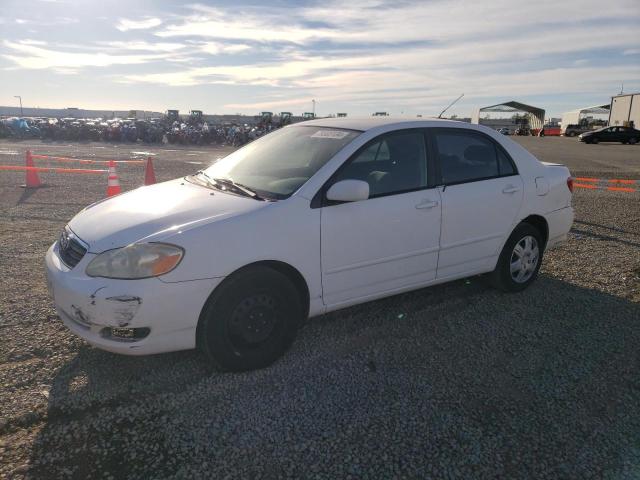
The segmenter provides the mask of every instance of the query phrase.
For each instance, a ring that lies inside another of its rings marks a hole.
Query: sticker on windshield
[[[310,136],[313,138],[317,138],[338,139],[342,139],[347,136],[349,132],[337,130],[320,130]]]

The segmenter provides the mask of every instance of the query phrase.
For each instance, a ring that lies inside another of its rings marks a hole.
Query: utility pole
[[[23,113],[22,99],[21,96],[17,95],[13,97],[16,98],[18,98],[20,103],[20,112],[21,116],[24,116]]]
[[[316,114],[315,116],[316,100],[314,99],[312,99],[312,109],[313,117],[315,118]]]

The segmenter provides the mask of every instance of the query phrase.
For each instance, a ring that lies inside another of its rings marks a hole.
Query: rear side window
[[[498,157],[498,161],[499,175],[502,176],[512,175],[516,174],[516,172],[512,162],[500,148],[496,148],[497,153]]]
[[[515,169],[511,161],[503,151],[495,145],[493,141],[483,135],[474,132],[456,131],[446,131],[440,130],[435,133],[435,147],[440,167],[443,184],[461,183],[516,174]]]

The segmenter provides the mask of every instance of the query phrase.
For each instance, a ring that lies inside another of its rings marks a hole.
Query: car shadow
[[[327,472],[330,464],[345,476],[396,477],[392,459],[399,459],[409,477],[482,476],[517,478],[629,478],[639,471],[640,408],[640,304],[543,275],[526,291],[515,295],[493,291],[478,277],[391,297],[326,315],[307,323],[288,355],[267,369],[239,374],[213,372],[194,351],[144,357],[122,357],[86,347],[58,371],[49,394],[47,415],[32,448],[28,478],[93,478],[99,476],[153,478],[176,476],[222,478],[227,474],[235,477],[278,476],[306,477],[311,472]]]

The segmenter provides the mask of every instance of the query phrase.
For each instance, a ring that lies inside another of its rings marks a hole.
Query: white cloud
[[[16,24],[21,25],[43,26],[47,27],[63,25],[68,25],[80,22],[77,18],[74,18],[62,16],[55,16],[44,19],[22,18],[17,18],[14,20]]]
[[[167,58],[166,55],[159,54],[149,55],[115,55],[99,52],[67,52],[55,50],[28,43],[3,41],[3,46],[16,54],[2,54],[3,57],[14,62],[19,66],[26,69],[44,69],[51,68],[61,72],[68,73],[84,67],[104,67],[114,65],[128,65],[139,64]]]
[[[138,41],[102,41],[96,42],[98,46],[103,46],[113,50],[141,51],[160,52],[175,52],[185,48],[185,45],[180,43],[154,42]]]
[[[226,11],[221,9],[197,5],[193,7],[198,13],[184,17],[181,22],[168,25],[162,30],[155,33],[161,37],[191,37],[196,36],[208,38],[247,40],[262,42],[284,41],[293,42],[305,42],[313,39],[339,37],[339,32],[327,29],[313,28],[307,28],[303,25],[296,25],[288,24],[288,13],[293,14],[292,10],[280,9],[276,7],[263,9],[257,12],[249,10],[242,11],[234,9]]]
[[[202,52],[210,55],[231,54],[237,54],[251,49],[250,45],[244,44],[231,44],[219,42],[204,42],[197,46],[198,50]]]
[[[159,26],[163,23],[161,19],[156,17],[148,17],[150,18],[137,19],[137,20],[121,18],[116,25],[116,28],[121,31],[138,30],[145,30],[153,28]]]
[[[50,43],[34,40],[4,42],[1,54],[20,68],[50,68],[66,73],[112,65],[110,81],[176,87],[217,84],[228,86],[244,85],[242,103],[230,98],[224,100],[226,108],[250,110],[309,104],[310,98],[318,98],[325,105],[359,108],[421,110],[441,105],[464,91],[467,99],[551,96],[592,95],[594,103],[607,96],[624,79],[640,81],[640,66],[627,57],[640,54],[637,44],[640,13],[635,0],[621,0],[601,9],[601,0],[544,0],[514,5],[512,0],[473,1],[465,0],[396,1],[392,0],[328,0],[308,6],[286,6],[279,2],[245,5],[242,1],[228,8],[192,5],[164,17],[149,9],[148,17],[120,18],[115,27],[122,32],[134,31],[136,40],[126,40],[131,34],[111,30],[113,38],[73,45],[56,43],[53,34],[44,38]],[[143,70],[129,66],[155,62]],[[219,91],[234,91],[227,87]]]

